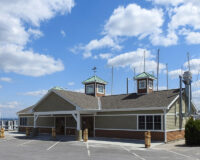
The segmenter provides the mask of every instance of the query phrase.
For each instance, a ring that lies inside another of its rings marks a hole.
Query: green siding
[[[54,127],[54,117],[38,117],[37,122],[37,126],[51,127]]]
[[[98,116],[96,117],[95,118],[95,128],[100,128],[117,129],[137,129],[137,116]]]
[[[71,104],[65,100],[54,93],[52,93],[41,102],[36,106],[35,111],[38,112],[54,111],[60,111],[75,110],[75,107]]]

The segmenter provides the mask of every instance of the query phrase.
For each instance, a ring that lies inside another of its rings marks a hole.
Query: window
[[[143,80],[139,81],[139,89],[145,89],[146,87],[146,80]]]
[[[94,93],[94,85],[92,84],[90,85],[86,85],[86,93],[89,94]]]
[[[153,81],[150,80],[149,83],[149,88],[152,89],[153,87]]]
[[[146,129],[148,130],[152,130],[153,128],[153,116],[146,116]]]
[[[161,116],[160,115],[156,115],[155,117],[154,115],[154,130],[161,130]]]
[[[145,116],[139,116],[139,129],[141,130],[145,130]]]
[[[98,83],[97,88],[97,92],[100,93],[104,93],[104,86],[103,85],[99,85]]]
[[[20,119],[20,126],[27,126],[27,118],[25,117],[21,118]]]
[[[161,115],[148,115],[144,116],[146,115],[140,115],[142,116],[138,116],[138,129],[141,130],[161,130]]]

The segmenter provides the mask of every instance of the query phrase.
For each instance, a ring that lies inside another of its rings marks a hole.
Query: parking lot
[[[200,159],[200,147],[186,147],[183,141],[179,141],[175,143],[164,144],[160,143],[153,143],[151,149],[144,149],[144,141],[136,141],[126,140],[122,141],[113,139],[93,139],[88,141],[87,143],[74,141],[74,137],[58,137],[55,141],[51,137],[45,136],[39,136],[35,138],[27,138],[25,135],[11,132],[13,133],[6,133],[6,139],[0,139],[0,159],[5,160],[23,160],[27,159],[32,160],[61,160],[65,159],[76,160],[126,160],[150,160],[161,159],[182,160],[187,159],[194,160]]]

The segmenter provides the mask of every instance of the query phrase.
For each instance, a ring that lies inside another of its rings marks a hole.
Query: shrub
[[[186,144],[189,145],[200,145],[200,120],[195,120],[192,118],[190,118],[187,122],[185,126],[185,136]]]

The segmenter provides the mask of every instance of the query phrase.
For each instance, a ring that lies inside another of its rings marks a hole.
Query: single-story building
[[[94,137],[132,138],[133,139],[144,139],[144,131],[151,131],[152,140],[162,141],[166,142],[178,139],[184,138],[184,127],[188,117],[187,114],[187,98],[183,91],[180,92],[180,89],[174,89],[158,91],[154,91],[153,83],[156,78],[152,75],[144,72],[135,77],[137,84],[137,93],[114,95],[105,95],[105,87],[107,82],[97,76],[92,77],[83,82],[85,86],[85,93],[72,92],[58,87],[50,89],[47,94],[43,97],[34,105],[18,112],[19,122],[19,131],[25,131],[26,126],[31,128],[39,133],[51,133],[53,128],[55,128],[57,134],[68,135],[74,135],[87,127],[89,131],[89,136]],[[191,113],[193,114],[197,112],[194,104],[192,102]],[[181,107],[183,111],[179,111]]]

